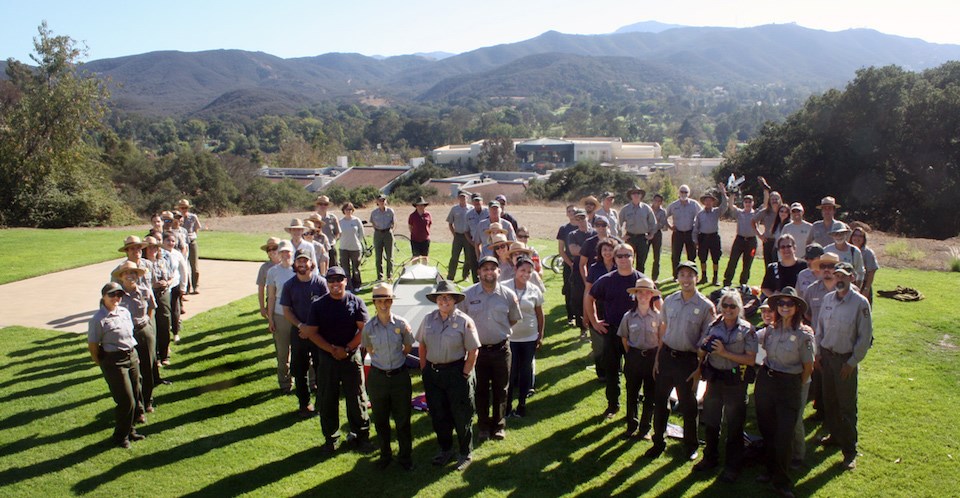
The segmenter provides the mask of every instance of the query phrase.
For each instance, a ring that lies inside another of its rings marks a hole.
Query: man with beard
[[[314,408],[310,403],[310,394],[308,382],[308,370],[312,362],[316,370],[318,363],[318,352],[316,347],[310,340],[299,337],[309,313],[311,305],[328,293],[326,280],[314,272],[313,262],[308,251],[297,250],[294,263],[295,277],[287,280],[284,284],[280,296],[280,304],[283,309],[283,316],[291,325],[290,330],[277,330],[277,334],[288,334],[291,348],[291,367],[299,403],[299,415],[305,419],[314,415]],[[315,378],[320,379],[320,375],[315,372]]]
[[[840,263],[833,272],[837,281],[836,290],[826,295],[823,299],[815,330],[816,347],[816,359],[821,368],[823,387],[823,403],[825,424],[830,433],[820,441],[823,446],[839,446],[843,454],[843,465],[846,470],[856,469],[858,435],[857,428],[857,389],[858,365],[865,357],[872,343],[872,315],[870,306],[866,298],[856,291],[852,291],[852,283],[856,277],[852,266],[847,263]]]
[[[329,267],[326,277],[329,293],[311,304],[307,320],[300,329],[300,337],[309,339],[319,347],[318,375],[319,407],[322,431],[326,441],[321,450],[328,455],[334,453],[338,447],[340,438],[338,404],[342,388],[344,394],[348,421],[351,431],[346,440],[353,441],[357,450],[364,453],[372,451],[374,447],[369,440],[369,421],[362,375],[362,361],[360,353],[361,331],[369,318],[366,306],[363,301],[345,289],[346,274],[340,266]]]
[[[478,437],[482,440],[491,436],[500,441],[505,438],[505,422],[511,358],[508,341],[512,332],[511,327],[522,318],[517,295],[499,282],[500,272],[497,258],[485,257],[479,261],[480,282],[464,290],[465,298],[456,307],[474,319],[480,341],[480,345],[476,366],[476,407],[478,415]]]

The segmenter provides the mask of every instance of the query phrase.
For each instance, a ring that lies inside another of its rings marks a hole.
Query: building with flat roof
[[[571,166],[580,161],[608,162],[615,165],[645,159],[657,159],[663,156],[660,144],[653,142],[623,142],[621,138],[609,137],[568,137],[558,138],[514,139],[514,146],[521,169],[541,171]],[[433,150],[431,155],[435,164],[442,165],[467,165],[475,163],[479,158],[481,147],[484,141],[480,140],[469,144],[447,145]]]

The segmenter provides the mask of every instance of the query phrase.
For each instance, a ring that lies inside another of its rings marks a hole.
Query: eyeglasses
[[[119,290],[115,291],[114,291],[107,293],[107,297],[108,296],[112,298],[118,298],[123,296],[123,291]]]
[[[722,303],[721,306],[722,308],[727,309],[736,309],[739,307],[734,303]]]
[[[344,281],[346,277],[338,276],[327,277],[327,282],[330,283],[339,283]]]
[[[268,247],[266,251],[267,252],[274,252],[278,251],[278,247]]]
[[[831,264],[820,264],[819,266],[820,270],[833,270],[837,267],[835,265]]]
[[[594,223],[594,226],[597,227],[607,227],[609,226],[605,223]]]
[[[623,259],[630,258],[634,255],[627,253],[629,254],[616,254],[615,257],[619,259]]]
[[[308,231],[303,233],[303,236],[313,236],[317,233],[313,231]]]
[[[786,307],[791,308],[796,306],[795,302],[791,300],[782,300],[777,303],[778,308],[779,307]]]
[[[782,245],[778,247],[780,250],[789,249],[795,247],[794,245]]]

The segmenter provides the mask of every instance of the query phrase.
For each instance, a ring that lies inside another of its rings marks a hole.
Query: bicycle
[[[544,267],[548,268],[556,274],[562,274],[563,270],[564,262],[562,256],[559,254],[555,254],[548,257],[543,263]]]

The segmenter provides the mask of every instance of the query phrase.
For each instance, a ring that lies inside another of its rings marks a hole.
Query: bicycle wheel
[[[392,259],[394,267],[399,269],[401,267],[411,259],[412,255],[409,236],[399,234],[394,234],[393,241],[394,246],[393,249]]]
[[[564,262],[560,254],[555,254],[549,257],[548,257],[544,265],[556,274],[562,274]]]

